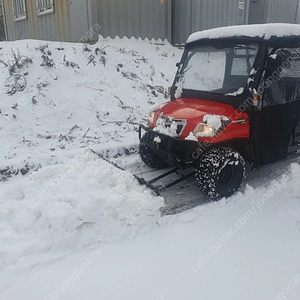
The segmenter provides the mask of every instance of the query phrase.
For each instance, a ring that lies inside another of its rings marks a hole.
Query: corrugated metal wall
[[[264,21],[269,23],[272,22],[282,22],[295,23],[297,19],[298,4],[299,0],[288,0],[290,1],[284,0],[266,0],[267,4],[267,9]]]
[[[300,14],[299,10],[300,0],[55,0],[55,13],[39,16],[37,14],[35,0],[26,0],[27,8],[27,20],[13,22],[12,0],[4,0],[8,39],[13,40],[25,38],[41,39],[59,41],[78,41],[92,28],[97,24],[101,25],[100,34],[104,36],[117,37],[135,37],[161,39],[167,39],[174,44],[184,44],[190,33],[197,31],[222,26],[240,24],[274,22],[300,22]],[[97,40],[97,33],[92,36],[91,40]]]
[[[298,2],[298,4],[296,14],[296,23],[298,23],[299,25],[300,21],[300,0]]]
[[[101,26],[100,34],[105,37],[109,36],[112,37],[137,37],[145,38],[164,39],[168,38],[170,13],[171,0],[98,0],[98,19]]]
[[[199,30],[208,29],[216,27],[232,25],[243,24],[245,23],[245,0],[229,0],[225,1],[213,0],[198,0],[196,5],[200,14],[200,18],[196,14],[198,22],[195,22],[196,27],[192,29]],[[194,13],[197,12],[195,8]]]
[[[248,24],[259,24],[264,23],[266,22],[267,10],[268,10],[267,3],[268,0],[257,0],[255,1],[251,0],[249,1],[248,10]]]
[[[16,22],[14,22],[13,16],[12,1],[6,0],[3,1],[3,6],[5,15],[6,29],[6,34],[8,38],[8,40],[15,40],[29,37],[28,23],[27,20],[20,21]]]
[[[70,30],[69,4],[69,0],[54,0],[55,9],[55,13],[48,14],[40,16],[37,15],[36,4],[35,0],[26,0],[27,15],[27,19],[15,22],[13,17],[12,2],[11,0],[5,0],[3,1],[6,18],[6,26],[8,40],[14,40],[27,38],[60,41],[71,41]]]
[[[88,2],[84,1],[83,1],[78,0],[70,2],[70,25],[72,29],[71,32],[71,36],[70,40],[75,41],[79,41],[82,37],[86,35],[86,33],[90,27],[89,26],[89,21],[87,3]]]
[[[175,44],[184,44],[187,38],[192,32],[223,26],[242,24],[246,23],[247,0],[228,0],[224,1],[216,0],[173,0],[173,10],[172,43]]]
[[[172,43],[175,44],[180,44],[184,43],[189,35],[192,31],[192,22],[193,24],[192,15],[192,8],[194,0],[184,0],[186,1],[178,0],[173,0],[172,7]]]

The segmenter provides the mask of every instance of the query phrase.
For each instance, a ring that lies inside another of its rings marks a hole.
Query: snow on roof
[[[190,35],[187,41],[189,43],[202,39],[215,39],[229,37],[243,37],[241,36],[250,37],[255,37],[262,38],[267,40],[274,36],[278,37],[291,36],[300,36],[300,25],[283,23],[272,23],[268,24],[242,25],[234,26],[230,26],[217,28],[196,32]]]

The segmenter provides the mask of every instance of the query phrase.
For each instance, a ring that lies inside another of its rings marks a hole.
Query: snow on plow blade
[[[169,188],[189,178],[194,175],[194,171],[190,171],[188,174],[181,173],[179,168],[174,168],[170,170],[153,178],[149,180],[147,180],[132,173],[132,175],[136,178],[139,183],[139,184],[144,185],[148,187],[155,192],[156,195],[159,196],[161,195],[161,191]],[[103,155],[92,150],[91,151],[99,157],[115,167],[123,171],[128,171],[120,166],[104,157]],[[170,176],[175,174],[177,178],[164,184],[161,183],[160,180],[164,179]]]

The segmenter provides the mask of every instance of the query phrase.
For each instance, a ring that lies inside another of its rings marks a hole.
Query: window
[[[288,103],[296,100],[300,100],[300,62],[299,49],[293,48],[281,48],[274,52],[274,53],[271,57],[273,61],[273,65],[267,70],[265,77],[265,84],[264,84],[266,88],[265,93],[264,106],[269,106]]]
[[[255,57],[257,50],[253,45],[252,47],[237,49],[234,52],[232,58],[233,58],[231,70],[231,75],[242,76],[248,76],[249,75],[256,56]]]
[[[222,50],[224,49],[218,50],[208,47],[203,47],[203,48],[190,51],[190,55],[188,58],[184,71],[184,79],[183,88],[192,90],[213,91],[222,88],[224,80],[226,63],[226,52]]]
[[[25,0],[12,0],[12,6],[13,10],[14,20],[17,21],[23,20],[27,18],[26,9],[26,5]]]
[[[184,63],[180,71],[179,81],[183,89],[207,92],[211,92],[233,96],[241,94],[246,86],[258,49],[257,45],[251,45],[234,44],[230,45],[222,45],[217,47],[209,46],[200,46],[189,49]]]
[[[55,12],[54,11],[54,5],[53,0],[36,0],[37,6],[37,13],[38,15],[42,15]]]

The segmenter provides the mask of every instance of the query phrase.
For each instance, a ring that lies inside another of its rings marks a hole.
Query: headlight
[[[199,123],[194,130],[195,135],[198,137],[210,137],[215,135],[216,133],[215,129],[211,126],[209,126],[203,123]]]
[[[153,112],[150,112],[148,119],[149,123],[153,124],[154,122],[155,112],[151,111]]]
[[[216,135],[223,131],[230,122],[231,122],[229,118],[224,116],[214,115],[206,114],[208,115],[204,115],[203,120],[203,122],[198,124],[194,130],[194,134],[198,137],[211,137]]]

